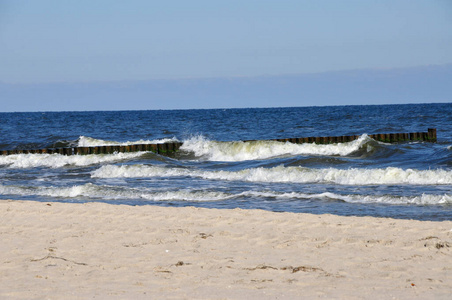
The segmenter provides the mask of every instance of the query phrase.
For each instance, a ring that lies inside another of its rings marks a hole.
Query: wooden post
[[[118,153],[119,153],[119,150],[120,146],[118,145],[112,145],[114,146],[110,146],[110,150],[112,152],[110,152],[111,154]]]
[[[417,140],[418,140],[422,141],[424,137],[422,132],[418,132],[416,133],[417,135]]]
[[[389,141],[390,143],[395,142],[397,141],[395,136],[396,135],[392,133],[390,134],[389,135]]]
[[[428,137],[429,141],[434,142],[438,141],[437,140],[437,132],[436,128],[428,128]]]
[[[158,148],[157,144],[150,144],[150,149],[152,150],[149,150],[155,153],[158,153]]]
[[[176,151],[180,151],[179,150],[183,144],[184,143],[178,142],[176,144]]]
[[[72,155],[72,148],[63,148],[63,154],[68,156]]]
[[[425,141],[429,141],[429,133],[427,132],[423,132],[422,135],[422,140]]]
[[[167,145],[164,143],[160,144],[157,144],[158,147],[157,148],[159,154],[165,154],[167,151]]]

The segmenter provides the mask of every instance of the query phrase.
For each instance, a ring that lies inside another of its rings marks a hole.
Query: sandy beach
[[[76,204],[2,200],[0,204],[0,299],[259,299],[372,299],[449,299],[452,294],[452,221],[438,222],[286,213],[275,213],[259,210],[231,210],[113,205],[98,203]]]

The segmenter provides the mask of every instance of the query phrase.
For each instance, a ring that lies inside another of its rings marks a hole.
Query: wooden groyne
[[[4,150],[0,152],[0,154],[4,155],[19,154],[56,154],[54,153],[65,155],[78,155],[101,154],[109,154],[118,153],[135,152],[144,151],[153,152],[158,154],[167,155],[174,153],[178,151],[182,144],[183,143],[177,142],[169,142],[171,143],[151,144],[120,145],[104,146],[78,147],[52,148],[49,148],[33,150]]]
[[[170,156],[178,152],[183,143],[180,142],[168,142],[170,143],[150,144],[120,145],[97,146],[91,147],[76,147],[54,148],[50,148],[31,150],[4,150],[0,151],[0,155],[25,154],[46,154],[77,155],[100,154],[107,154],[144,151],[151,152],[162,155]],[[372,134],[368,136],[375,140],[388,143],[394,143],[416,141],[437,142],[437,136],[436,129],[431,128],[426,132],[402,133],[394,133]],[[349,142],[358,139],[361,135],[354,135],[350,136],[338,136],[316,137],[289,138],[279,139],[273,139],[269,141],[287,142],[299,144],[306,143],[329,144]],[[243,142],[251,142],[255,140],[247,140]]]
[[[388,143],[396,143],[403,142],[416,141],[437,142],[437,134],[435,128],[429,128],[427,132],[401,133],[393,133],[373,134],[367,135],[371,138],[377,141]],[[313,137],[293,138],[283,139],[274,139],[274,141],[297,143],[297,144],[304,143],[329,144],[349,142],[358,139],[361,135],[354,135],[350,136],[341,136]]]

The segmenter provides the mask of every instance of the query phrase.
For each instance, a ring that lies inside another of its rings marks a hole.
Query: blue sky
[[[197,78],[241,77],[313,73],[360,69],[386,69],[448,64],[452,63],[452,0],[370,0],[254,1],[247,0],[213,1],[152,1],[146,0],[114,1],[98,0],[50,1],[0,0],[0,82],[26,84],[30,83],[81,82]]]
[[[0,82],[54,82],[164,79],[175,78],[198,78],[273,75],[367,68],[389,68],[452,63],[452,0],[330,1],[326,0],[308,1],[233,1],[98,1],[47,1],[0,0]]]

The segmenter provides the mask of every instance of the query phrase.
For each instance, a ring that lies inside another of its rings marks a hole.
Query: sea
[[[171,157],[145,152],[66,156],[58,154],[21,154],[0,156],[0,199],[79,203],[92,202],[139,206],[150,205],[178,207],[190,206],[221,209],[260,209],[268,211],[356,216],[367,216],[436,221],[452,220],[452,103],[426,104],[304,107],[175,110],[0,113],[0,150],[157,143],[176,141],[184,143],[179,152]],[[428,128],[437,128],[437,143],[423,142],[404,142],[391,144],[375,141],[368,136],[375,133],[393,133],[426,132]],[[352,142],[322,145],[270,141],[271,139],[319,136],[338,136],[359,134],[360,138]]]

